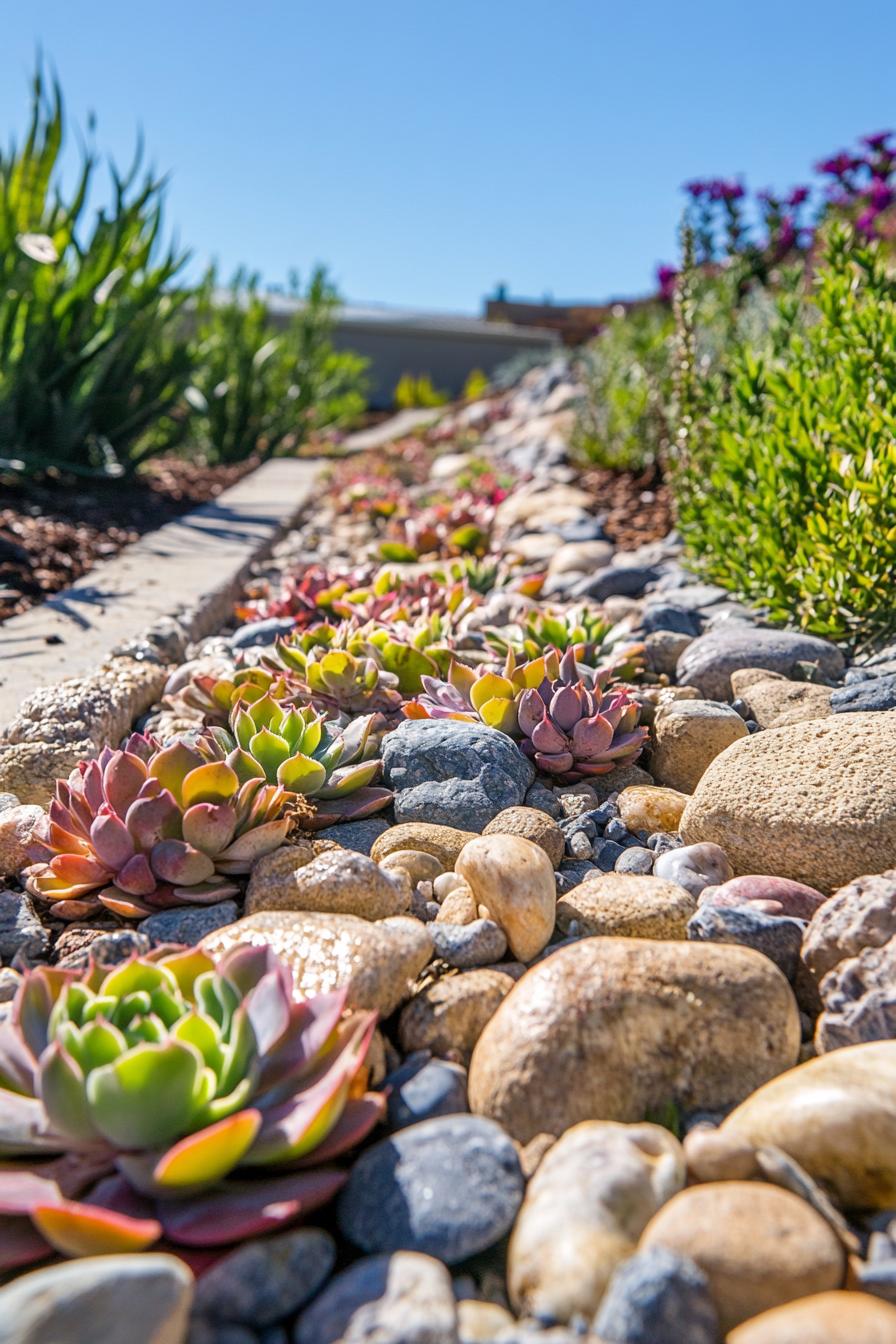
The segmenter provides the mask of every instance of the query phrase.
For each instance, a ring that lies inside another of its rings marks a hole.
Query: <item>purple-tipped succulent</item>
[[[365,1092],[365,1060],[376,1020],[370,1012],[344,1018],[345,990],[297,1001],[289,971],[266,946],[239,946],[216,962],[199,949],[164,949],[107,970],[91,965],[85,973],[43,967],[26,975],[0,1033],[0,1272],[58,1253],[73,1256],[145,1249],[161,1239],[185,1248],[225,1246],[284,1225],[333,1197],[345,1174],[331,1162],[364,1137],[383,1114],[383,1096]]]
[[[151,738],[135,733],[121,750],[104,749],[97,760],[80,762],[67,781],[59,781],[46,817],[34,829],[29,855],[35,862],[26,872],[26,887],[33,896],[53,903],[55,914],[67,919],[84,917],[105,906],[122,915],[136,918],[166,905],[216,901],[237,890],[230,876],[249,872],[257,859],[282,844],[290,826],[288,791],[262,777],[242,780],[226,762],[208,760],[195,746],[180,740],[163,749]]]

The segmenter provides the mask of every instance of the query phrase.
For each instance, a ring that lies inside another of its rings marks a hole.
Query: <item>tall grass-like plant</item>
[[[315,269],[304,292],[294,276],[288,293],[295,309],[277,323],[256,275],[240,270],[226,290],[221,288],[212,267],[191,302],[187,318],[195,375],[175,422],[190,448],[213,462],[232,463],[254,455],[266,458],[299,445],[316,429],[349,423],[365,409],[366,360],[355,353],[335,350],[331,339],[339,297],[322,268]],[[167,424],[160,431],[161,442],[166,445],[172,430]]]
[[[23,144],[0,153],[0,461],[31,473],[58,467],[77,474],[120,473],[137,462],[131,451],[146,429],[174,405],[189,382],[190,358],[184,340],[176,338],[174,325],[183,297],[172,286],[186,260],[186,253],[163,241],[164,181],[142,167],[142,144],[124,176],[110,162],[111,200],[97,211],[89,204],[96,190],[100,159],[92,148],[82,148],[77,181],[66,190],[59,172],[65,125],[64,102],[57,82],[48,87],[39,68],[33,83],[30,125]]]
[[[690,416],[675,479],[680,528],[693,557],[712,580],[767,608],[773,620],[794,620],[812,633],[865,645],[893,633],[896,623],[892,586],[896,565],[896,283],[888,271],[880,244],[865,242],[847,226],[838,223],[826,231],[822,263],[811,283],[802,269],[792,273],[779,296],[773,321],[764,342],[738,337],[708,375],[692,357],[683,372],[682,393]],[[700,307],[689,302],[679,307],[686,328],[694,319],[699,334]],[[693,332],[682,331],[680,349],[693,352]]]

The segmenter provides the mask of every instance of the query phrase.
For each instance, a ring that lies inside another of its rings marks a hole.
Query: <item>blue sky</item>
[[[321,259],[350,298],[471,312],[501,279],[515,295],[598,298],[643,292],[660,260],[674,260],[681,182],[694,176],[744,174],[751,186],[785,188],[805,179],[813,162],[865,133],[896,125],[896,6],[875,0],[806,0],[799,4],[650,0],[398,0],[264,0],[230,6],[205,0],[154,0],[146,6],[99,0],[45,0],[5,7],[0,48],[0,139],[25,126],[28,75],[38,44],[57,68],[74,120],[96,111],[99,144],[126,162],[140,125],[154,163],[170,172],[169,219],[201,262],[216,257],[226,274],[245,262],[271,282]]]

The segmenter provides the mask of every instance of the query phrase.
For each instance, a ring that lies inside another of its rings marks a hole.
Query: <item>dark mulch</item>
[[[214,498],[252,469],[254,462],[212,467],[174,458],[159,458],[132,480],[100,481],[60,479],[37,482],[0,478],[0,621],[21,612],[70,585],[100,561],[111,556],[143,534],[161,526],[194,507]]]
[[[665,537],[673,526],[671,493],[659,470],[654,467],[640,473],[620,472],[596,467],[585,470],[580,478],[582,487],[596,495],[601,502],[601,512],[607,511],[605,530],[608,537],[621,549],[634,549],[644,543]]]

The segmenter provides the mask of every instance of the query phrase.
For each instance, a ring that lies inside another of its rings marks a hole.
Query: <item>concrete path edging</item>
[[[223,621],[251,563],[267,553],[308,502],[323,462],[315,459],[273,459],[212,501],[147,535],[112,558],[96,566],[71,587],[0,626],[0,726],[12,720],[27,695],[67,678],[86,676],[103,663],[118,645],[136,638],[164,616],[182,620],[193,640],[212,633]]]

